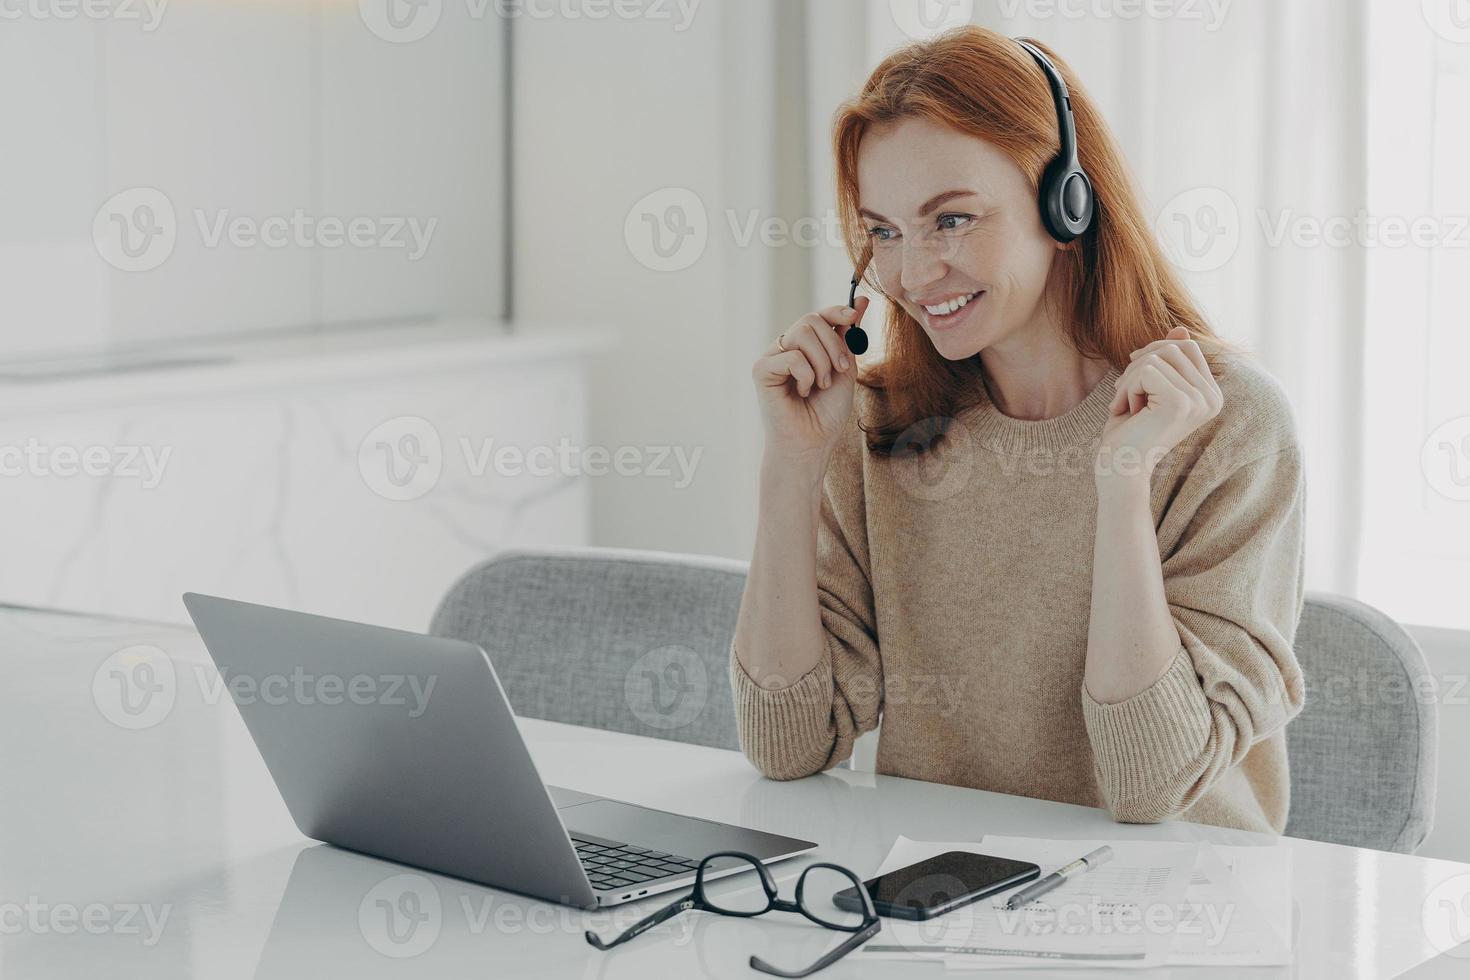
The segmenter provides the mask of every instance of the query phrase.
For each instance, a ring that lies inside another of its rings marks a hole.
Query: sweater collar
[[[1023,420],[1006,415],[993,403],[984,384],[980,385],[980,400],[960,414],[959,419],[977,444],[993,451],[1015,455],[1049,452],[1090,445],[1099,436],[1109,416],[1109,405],[1115,393],[1114,384],[1122,373],[1113,366],[1080,403],[1062,415],[1042,420]]]

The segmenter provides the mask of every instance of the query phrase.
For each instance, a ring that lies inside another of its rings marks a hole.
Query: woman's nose
[[[947,265],[943,257],[937,250],[925,247],[913,248],[906,245],[903,250],[902,264],[899,281],[904,293],[911,295],[942,279],[947,271]]]

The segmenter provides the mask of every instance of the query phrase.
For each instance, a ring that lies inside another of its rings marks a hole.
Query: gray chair
[[[487,651],[517,715],[736,750],[739,746],[728,676],[729,651],[746,577],[747,563],[718,558],[607,548],[508,550],[472,569],[451,588],[432,618],[430,633],[474,641]]]
[[[666,553],[590,548],[505,552],[473,569],[452,588],[432,618],[431,633],[476,641],[488,652],[519,715],[731,749],[739,749],[727,673],[729,649],[748,567],[746,562]],[[1436,703],[1417,695],[1429,674],[1426,661],[1411,637],[1392,620],[1361,602],[1329,594],[1310,593],[1296,635],[1296,652],[1306,678],[1306,705],[1286,729],[1292,792],[1287,835],[1410,854],[1423,842],[1432,825],[1435,793]]]
[[[1294,646],[1306,680],[1304,708],[1286,728],[1292,794],[1287,835],[1410,854],[1422,844],[1432,828],[1436,789],[1437,713],[1427,662],[1414,640],[1392,619],[1362,602],[1332,594],[1309,592]]]

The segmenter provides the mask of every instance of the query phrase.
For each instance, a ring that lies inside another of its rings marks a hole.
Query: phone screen
[[[985,896],[1039,877],[1040,869],[1035,863],[967,852],[951,851],[866,881],[864,885],[880,914],[904,918],[929,918]],[[833,899],[844,908],[860,906],[855,889],[848,888]]]

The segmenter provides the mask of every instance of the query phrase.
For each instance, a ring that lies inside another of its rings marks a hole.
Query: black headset
[[[1039,183],[1039,201],[1044,225],[1055,240],[1065,243],[1074,240],[1091,226],[1095,211],[1095,197],[1091,182],[1082,168],[1077,153],[1075,124],[1065,81],[1053,63],[1040,49],[1028,41],[1016,38],[1017,42],[1030,54],[1046,75],[1057,111],[1060,145],[1058,155],[1046,166]],[[855,324],[843,334],[848,347],[855,354],[864,354],[868,345],[867,333]],[[847,306],[854,307],[858,285],[867,264],[865,260],[854,273]]]
[[[1017,42],[1030,53],[1047,77],[1056,107],[1060,140],[1059,153],[1045,168],[1039,184],[1039,201],[1044,224],[1053,238],[1060,242],[1069,242],[1084,233],[1091,225],[1095,210],[1095,197],[1091,182],[1081,167],[1077,153],[1075,126],[1068,90],[1059,71],[1040,49],[1028,41],[1017,38]]]

